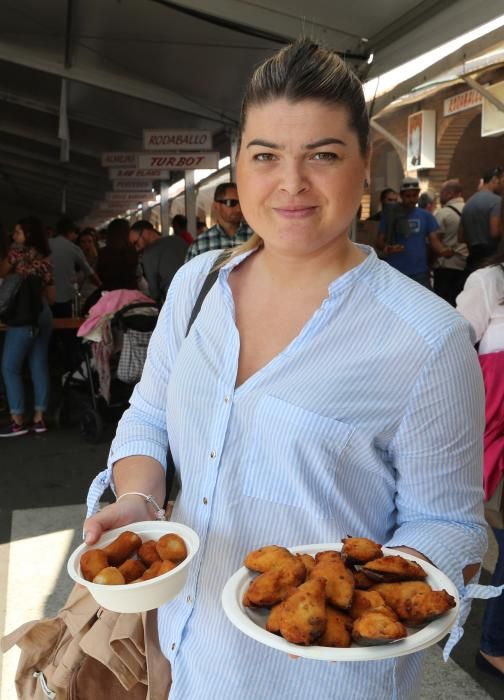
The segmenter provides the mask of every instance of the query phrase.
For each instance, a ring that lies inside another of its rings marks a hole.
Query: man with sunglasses
[[[501,223],[502,194],[504,189],[504,168],[496,167],[485,172],[482,178],[483,182],[479,190],[469,198],[462,211],[458,236],[460,242],[465,242],[470,250],[466,265],[466,273],[472,272],[478,268],[483,260],[495,254],[500,240],[503,234]]]
[[[213,206],[214,215],[217,223],[199,235],[189,248],[186,257],[186,262],[196,256],[207,251],[234,247],[248,240],[251,234],[250,228],[244,223],[239,201],[236,184],[232,182],[219,184],[215,190]]]

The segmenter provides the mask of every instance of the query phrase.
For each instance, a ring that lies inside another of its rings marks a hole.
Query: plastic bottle
[[[76,281],[73,285],[72,310],[72,317],[81,317],[82,301],[82,297],[80,291],[79,286]]]

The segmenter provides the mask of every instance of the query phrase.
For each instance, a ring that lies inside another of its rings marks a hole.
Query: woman
[[[98,255],[98,251],[96,241],[96,231],[92,228],[86,228],[79,236],[77,240],[77,244],[81,249],[85,256],[87,261],[93,270],[96,271]],[[85,272],[79,272],[78,274],[80,289],[80,293],[84,304],[89,296],[97,290],[97,285],[89,277]]]
[[[486,266],[472,273],[468,278],[463,290],[456,299],[457,309],[472,325],[479,345],[478,352],[484,380],[486,396],[486,423],[484,439],[484,487],[486,500],[490,500],[504,476],[504,243],[501,242],[497,255],[488,261]],[[487,602],[483,622],[480,651],[476,657],[476,664],[480,668],[504,679],[504,594]],[[491,583],[495,586],[504,585],[504,528],[492,527],[498,546],[498,557]]]
[[[52,315],[48,304],[54,303],[55,291],[48,242],[41,222],[32,216],[19,221],[16,225],[13,238],[14,241],[7,255],[0,263],[0,277],[15,272],[25,278],[37,281],[36,289],[40,295],[40,311],[35,325],[15,325],[15,319],[7,322],[2,360],[2,373],[6,389],[11,418],[10,425],[0,430],[0,437],[15,437],[27,434],[30,430],[25,421],[25,402],[22,371],[24,360],[28,359],[34,392],[34,409],[32,430],[38,434],[47,431],[44,415],[48,405],[49,391],[48,349],[52,326]]]
[[[336,55],[304,40],[282,50],[255,71],[244,97],[237,169],[238,188],[244,216],[256,234],[223,265],[187,337],[185,331],[195,299],[218,253],[202,254],[181,269],[172,283],[152,340],[142,379],[122,420],[110,452],[109,469],[95,480],[89,496],[90,513],[113,472],[114,488],[121,499],[85,521],[86,542],[93,544],[104,530],[155,516],[141,492],[163,502],[165,454],[168,439],[181,486],[171,517],[196,529],[202,542],[183,594],[158,611],[161,648],[172,664],[173,678],[170,700],[213,698],[303,698],[312,696],[385,699],[410,697],[420,674],[422,654],[368,664],[294,661],[241,635],[225,618],[219,601],[224,584],[252,548],[274,543],[287,546],[338,541],[348,533],[371,537],[384,544],[424,553],[463,588],[463,567],[468,577],[476,573],[486,544],[479,483],[482,386],[467,326],[447,305],[376,258],[372,249],[352,244],[347,234],[360,202],[369,165],[369,124],[361,84]],[[457,476],[449,486],[441,473]],[[452,410],[455,395],[459,411]]]
[[[106,239],[107,243],[106,247],[99,250],[97,259],[96,272],[102,283],[102,289],[106,291],[121,289],[138,289],[138,255],[135,249],[129,242],[129,222],[125,219],[115,219],[108,226]]]

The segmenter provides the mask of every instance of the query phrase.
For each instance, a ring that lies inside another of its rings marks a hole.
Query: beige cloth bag
[[[3,653],[16,644],[22,649],[15,680],[18,699],[24,700],[167,700],[171,683],[170,664],[160,651],[157,628],[157,610],[146,613],[115,613],[101,608],[84,587],[75,586],[64,606],[55,618],[47,618],[26,623],[2,639],[0,645]]]

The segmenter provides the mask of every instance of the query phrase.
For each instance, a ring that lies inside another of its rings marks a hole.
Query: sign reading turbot
[[[212,135],[210,131],[175,129],[144,129],[143,134],[144,150],[153,151],[168,151],[197,150],[211,150],[212,146]]]
[[[137,167],[140,169],[161,169],[178,170],[201,169],[214,169],[218,168],[219,152],[191,152],[189,153],[160,153],[138,154],[137,159]]]

